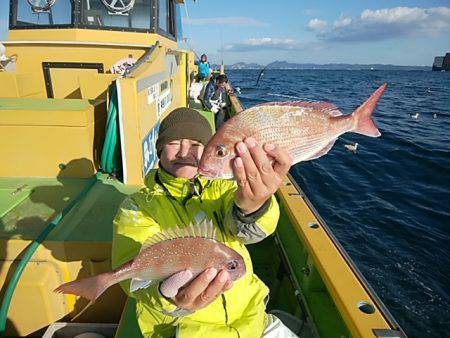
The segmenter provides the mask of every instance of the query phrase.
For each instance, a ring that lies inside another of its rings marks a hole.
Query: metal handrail
[[[124,77],[130,77],[134,70],[135,70],[144,63],[150,60],[154,53],[160,45],[160,41],[155,41],[157,42],[153,45],[152,45],[150,49],[139,58],[136,63],[135,63],[125,71]]]

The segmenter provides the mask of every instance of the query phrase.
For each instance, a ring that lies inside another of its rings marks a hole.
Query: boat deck
[[[305,322],[301,327],[302,337],[341,337],[350,335],[349,325],[357,334],[353,336],[364,336],[374,328],[382,328],[387,326],[382,312],[377,309],[369,315],[358,308],[359,301],[373,302],[365,284],[353,269],[331,237],[327,228],[316,216],[301,190],[295,186],[291,178],[287,178],[277,195],[281,209],[281,217],[275,234],[262,242],[248,247],[252,257],[255,273],[270,287],[271,295],[267,311],[280,310],[293,315]],[[21,319],[25,313],[35,316],[35,327],[43,327],[47,323],[64,320],[64,316],[72,317],[79,313],[87,304],[85,300],[70,296],[55,295],[52,290],[63,282],[101,273],[110,270],[111,260],[112,221],[119,205],[126,196],[138,190],[140,186],[130,186],[100,174],[97,180],[86,195],[71,209],[36,252],[25,270],[14,296],[9,315],[12,323]],[[0,178],[0,285],[7,285],[15,264],[19,260],[25,249],[46,227],[50,221],[79,196],[93,179],[55,178]],[[122,305],[125,301],[125,294],[116,286],[110,289],[89,309],[78,319],[82,322],[117,322],[122,318],[118,336],[125,337],[121,332],[136,329],[136,323],[129,308],[122,313]],[[32,304],[25,300],[37,294],[42,296]],[[20,336],[29,329],[24,324],[16,336]],[[48,301],[55,302],[53,307],[45,307]],[[15,332],[10,324],[9,332]]]
[[[40,335],[44,332],[35,332],[36,328],[44,328],[50,323],[58,321],[68,321],[81,311],[87,305],[87,301],[71,295],[56,294],[52,291],[62,283],[84,277],[101,273],[111,269],[111,259],[112,221],[119,205],[125,196],[136,191],[139,187],[128,186],[111,179],[102,174],[84,197],[79,199],[79,196],[91,183],[91,179],[57,178],[0,178],[0,195],[2,203],[0,207],[0,298],[2,298],[11,280],[19,262],[29,246],[70,203],[79,200],[48,236],[39,246],[24,270],[13,296],[8,315],[7,330],[9,336]],[[126,297],[118,285],[106,290],[105,295],[78,318],[82,322],[118,323]],[[24,322],[22,318],[33,318]]]
[[[83,191],[91,179],[57,178],[0,178],[0,240],[34,240],[54,216],[60,212]],[[124,185],[115,180],[109,179],[107,175],[102,175],[89,192],[71,211],[62,221],[56,229],[49,235],[48,240],[59,241],[112,241],[112,220],[121,201],[129,194],[139,189],[138,187]]]

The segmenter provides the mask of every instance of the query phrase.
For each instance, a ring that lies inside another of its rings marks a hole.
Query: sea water
[[[345,115],[350,113],[361,104],[384,82],[390,84],[373,115],[382,136],[377,139],[351,133],[341,136],[327,155],[315,160],[297,164],[291,169],[291,173],[389,310],[410,337],[450,337],[450,72],[415,71],[281,70],[267,69],[257,86],[258,70],[242,70],[228,71],[233,87],[240,87],[241,92],[238,96],[245,107],[270,101],[321,100],[335,103]],[[346,151],[344,144],[359,144],[356,153]]]

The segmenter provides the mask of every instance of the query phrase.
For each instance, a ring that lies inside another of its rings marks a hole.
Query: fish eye
[[[237,268],[238,264],[239,263],[235,260],[231,260],[233,261],[228,262],[227,266],[228,270],[235,270]]]
[[[222,158],[228,155],[228,151],[226,147],[222,145],[218,145],[216,149],[216,155],[218,158]]]

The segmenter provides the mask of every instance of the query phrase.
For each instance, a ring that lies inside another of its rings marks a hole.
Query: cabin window
[[[152,20],[152,0],[124,0],[120,1],[112,0],[83,0],[83,25],[92,26],[100,28],[105,27],[121,28],[133,30],[143,30],[150,31]]]
[[[19,27],[42,26],[70,25],[73,21],[72,14],[72,0],[60,0],[56,1],[52,0],[38,0],[34,1],[22,0],[17,0],[12,3],[16,15],[14,19],[13,26]]]
[[[179,6],[174,0],[11,0],[11,29],[56,28],[70,27],[106,30],[112,30],[142,32],[155,32],[175,40],[181,32],[181,21]]]
[[[158,0],[158,22],[159,28],[165,31],[168,31],[168,0]]]
[[[174,21],[175,25],[174,28],[176,37],[179,41],[183,39],[182,23],[181,16],[181,4],[177,3],[174,7],[174,13],[175,17]]]
[[[169,1],[169,24],[168,31],[172,36],[176,36],[176,25],[175,27],[176,21],[175,23],[176,17],[176,4],[173,2],[175,1]]]
[[[176,14],[176,6],[173,0],[158,0],[158,28],[163,31],[174,37],[176,36],[176,28],[175,24]]]

